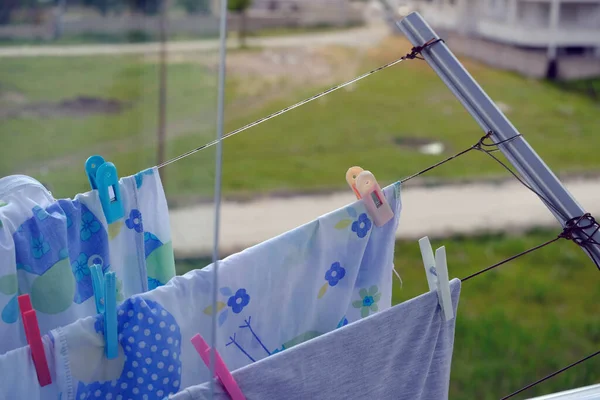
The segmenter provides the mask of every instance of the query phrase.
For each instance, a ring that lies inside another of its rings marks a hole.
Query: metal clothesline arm
[[[463,105],[481,127],[485,133],[492,131],[491,139],[496,143],[520,135],[517,130],[456,58],[442,40],[422,50],[421,55]],[[555,175],[528,143],[522,135],[498,147],[503,154],[528,184],[551,204],[547,206],[563,227],[568,219],[580,217],[586,213],[583,208],[567,190]],[[401,30],[415,47],[422,46],[433,39],[441,39],[418,12],[413,12],[401,20],[396,22],[396,26]],[[591,258],[600,266],[600,246],[587,243],[586,248]],[[596,231],[599,226],[595,223],[584,231],[600,244],[600,232]],[[579,239],[586,239],[584,235]]]

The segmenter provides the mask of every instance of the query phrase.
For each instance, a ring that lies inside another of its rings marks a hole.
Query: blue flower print
[[[250,296],[246,293],[246,289],[241,289],[237,290],[236,294],[229,297],[227,304],[231,308],[234,313],[238,314],[242,311],[244,307],[248,305],[250,300]]]
[[[129,217],[126,221],[126,225],[129,229],[133,229],[140,234],[143,230],[142,215],[140,211],[136,209],[132,209],[130,212]]]
[[[63,260],[69,257],[68,249],[64,248],[59,251],[59,259],[62,260]]]
[[[152,290],[163,285],[161,282],[154,278],[150,277],[148,277],[148,290]]]
[[[49,217],[49,214],[44,209],[39,206],[35,206],[32,210],[38,220],[42,221]]]
[[[32,253],[34,258],[39,259],[45,254],[49,252],[50,250],[50,246],[46,240],[45,242],[43,235],[41,235],[37,238],[32,238],[32,244],[31,242],[32,249]]]
[[[378,292],[377,286],[373,285],[368,290],[365,288],[360,289],[359,294],[362,300],[357,300],[352,303],[353,307],[361,310],[361,317],[364,318],[368,316],[371,311],[376,313],[379,309],[377,302],[378,303],[381,298],[381,293]]]
[[[71,265],[72,270],[77,282],[82,281],[85,277],[90,275],[90,272],[88,264],[88,256],[84,253],[80,253],[76,261],[74,261]]]
[[[143,183],[143,176],[146,175],[151,175],[153,174],[153,170],[151,169],[147,169],[136,174],[135,176],[136,186],[138,190],[141,187]]]
[[[81,223],[80,234],[81,240],[85,241],[89,240],[92,235],[100,230],[101,226],[92,213],[89,211],[82,214],[82,219]]]
[[[331,287],[336,286],[339,281],[345,276],[345,269],[341,266],[339,262],[334,262],[326,273],[325,278],[328,282]]]
[[[341,321],[338,323],[337,328],[339,328],[348,324],[348,319],[345,317],[343,317]]]
[[[358,220],[357,220],[352,223],[352,231],[356,232],[357,236],[360,238],[364,238],[368,232],[371,228],[372,224],[366,213],[359,214]]]

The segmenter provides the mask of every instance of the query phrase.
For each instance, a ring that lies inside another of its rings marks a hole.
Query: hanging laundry
[[[41,183],[30,177],[18,175],[0,179],[0,338],[0,354],[27,344],[18,316],[17,295],[29,293],[37,314],[42,335],[57,327],[69,324],[80,318],[96,314],[91,277],[89,266],[99,264],[103,271],[115,271],[117,278],[117,297],[118,301],[167,283],[175,274],[167,204],[158,172],[153,168],[122,179],[119,183],[125,210],[125,217],[107,225],[97,191],[77,195],[74,199],[55,200],[52,195]]]
[[[382,400],[443,400],[448,398],[451,363],[456,318],[446,322],[435,292],[429,292],[375,315],[296,347],[288,351],[253,364],[233,372],[233,377],[246,398],[256,400],[284,399],[289,400],[324,399],[331,400],[373,399]],[[230,400],[220,383],[215,385],[215,397],[211,397],[210,385],[207,383],[185,389],[169,398],[173,400]],[[457,278],[450,282],[452,304],[456,315],[461,283]]]
[[[0,375],[0,400],[23,399],[42,399],[61,400],[58,385],[52,384],[42,387],[39,385],[36,371],[29,346],[12,350],[0,356],[0,364],[2,367],[2,372]],[[46,356],[50,370],[50,375],[54,381],[56,374],[55,369],[57,365],[54,361],[54,346],[49,336],[42,337]]]
[[[382,227],[375,227],[367,215],[363,204],[359,201],[273,239],[226,258],[219,263],[218,300],[216,307],[212,307],[213,273],[212,266],[173,278],[168,284],[126,300],[118,307],[119,357],[108,361],[104,356],[103,318],[99,316],[86,318],[51,332],[56,375],[52,385],[57,385],[61,400],[107,398],[160,399],[185,387],[209,381],[211,375],[189,340],[198,333],[210,339],[214,312],[218,321],[216,348],[230,369],[237,369],[316,337],[391,306],[392,268],[394,245],[400,209],[399,184],[385,189],[385,196],[395,212],[395,218]],[[0,358],[0,370],[5,367]]]

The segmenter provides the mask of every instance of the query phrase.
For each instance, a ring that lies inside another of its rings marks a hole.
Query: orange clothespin
[[[358,166],[354,166],[350,168],[349,168],[346,174],[346,180],[349,185],[355,194],[357,198],[357,199],[361,199],[361,195],[358,190],[356,186],[356,179],[361,172],[363,172],[362,168]]]

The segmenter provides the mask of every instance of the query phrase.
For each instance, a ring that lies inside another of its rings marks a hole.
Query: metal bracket
[[[486,133],[493,131],[491,138],[495,143],[514,137],[519,134],[517,130],[462,65],[442,40],[424,49],[421,54],[425,60],[438,75]],[[527,183],[538,193],[548,200],[552,207],[546,206],[564,228],[568,219],[580,217],[586,213],[555,175],[521,135],[498,147],[508,160]],[[417,11],[394,23],[406,36],[415,47],[422,46],[433,39],[440,38]],[[600,246],[587,243],[585,247],[590,257],[600,266]],[[600,234],[597,223],[584,225],[586,229],[581,229],[600,244]],[[576,233],[583,240],[588,238],[580,233]]]

